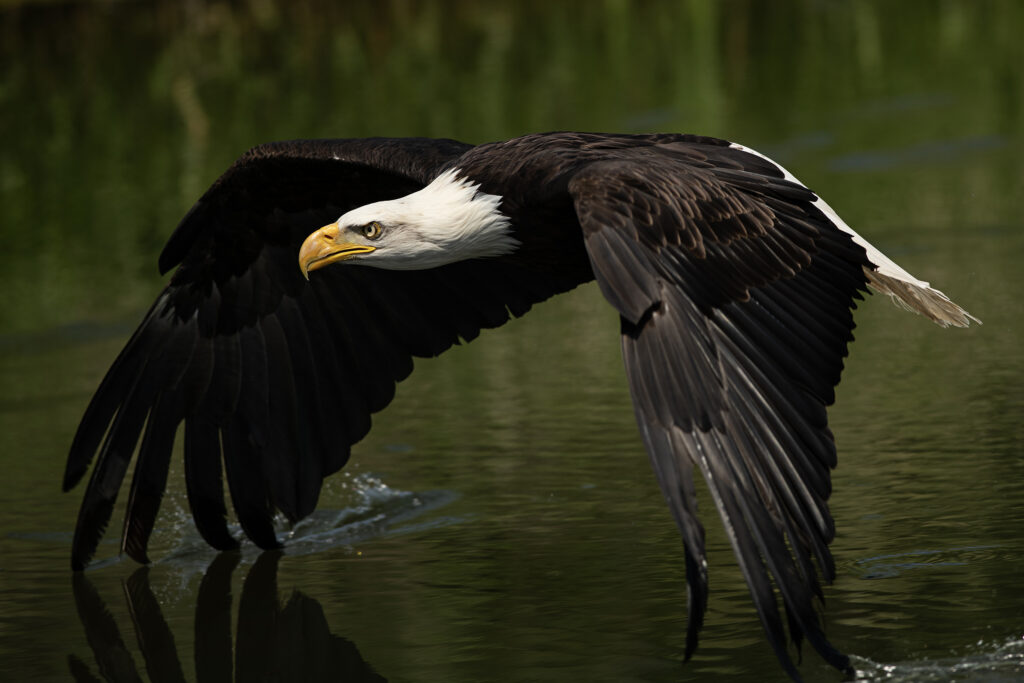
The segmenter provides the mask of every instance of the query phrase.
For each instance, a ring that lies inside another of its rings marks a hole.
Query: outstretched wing
[[[697,517],[694,467],[704,475],[771,643],[787,672],[799,678],[788,653],[775,590],[781,595],[794,643],[806,637],[829,662],[845,671],[850,661],[825,639],[813,602],[822,595],[818,574],[831,581],[835,568],[828,547],[835,530],[827,506],[836,455],[825,407],[832,403],[853,326],[851,309],[866,287],[865,267],[871,267],[864,250],[817,209],[814,193],[791,181],[770,161],[717,140],[683,139],[628,151],[585,167],[569,182],[593,269],[603,294],[621,315],[623,355],[639,427],[660,485],[684,539],[689,599],[687,658],[695,649],[707,602],[707,571],[703,529]]]
[[[219,550],[237,545],[227,528],[222,473],[243,531],[262,548],[278,545],[271,522],[274,507],[293,520],[306,516],[316,504],[323,478],[346,463],[350,446],[368,433],[371,415],[391,401],[397,383],[412,371],[412,356],[431,356],[529,309],[532,304],[574,284],[539,279],[514,264],[470,261],[428,271],[386,271],[353,266],[324,269],[305,282],[296,263],[299,245],[308,234],[358,205],[401,196],[421,188],[470,146],[452,141],[379,139],[276,143],[256,148],[237,161],[194,206],[171,237],[160,258],[161,271],[179,267],[108,372],[81,421],[67,460],[64,489],[74,487],[97,457],[80,510],[73,543],[72,566],[81,570],[92,556],[108,522],[123,479],[140,438],[122,537],[122,549],[142,563],[165,485],[174,437],[183,420],[187,495],[201,536]]]

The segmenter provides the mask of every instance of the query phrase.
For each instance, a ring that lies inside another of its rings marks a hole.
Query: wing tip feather
[[[972,322],[981,325],[982,321],[955,303],[942,292],[922,283],[918,284],[883,273],[866,265],[863,270],[867,276],[869,284],[874,290],[887,295],[898,305],[907,310],[923,315],[942,327],[956,327],[965,328],[970,326]]]

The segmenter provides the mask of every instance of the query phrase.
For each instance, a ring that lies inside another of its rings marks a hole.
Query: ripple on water
[[[982,545],[958,547],[945,549],[923,549],[893,554],[887,554],[858,560],[854,563],[864,579],[874,579],[895,577],[907,571],[943,567],[966,565],[979,555],[989,556],[991,551],[999,547],[995,545]]]

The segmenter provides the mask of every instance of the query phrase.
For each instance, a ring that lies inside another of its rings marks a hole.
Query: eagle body
[[[197,529],[218,550],[238,546],[228,528],[223,479],[243,532],[262,549],[278,546],[272,520],[276,510],[295,522],[314,510],[324,477],[338,470],[412,368],[412,357],[431,357],[528,311],[537,303],[593,279],[619,316],[623,357],[640,435],[684,544],[689,608],[686,657],[694,653],[708,598],[703,526],[697,516],[695,470],[706,481],[768,637],[784,669],[797,680],[777,602],[783,603],[790,638],[798,647],[804,638],[831,664],[847,672],[850,660],[827,642],[814,603],[836,572],[828,547],[835,529],[827,504],[837,454],[826,417],[852,336],[854,303],[871,289],[885,293],[941,325],[965,326],[975,319],[939,292],[896,265],[845,224],[827,204],[774,161],[741,145],[701,136],[550,133],[473,146],[451,140],[387,139],[293,141],[261,145],[244,154],[198,201],[172,234],[159,259],[160,272],[176,271],[108,372],[85,412],[70,451],[63,487],[74,487],[95,460],[78,518],[72,551],[72,568],[82,570],[98,547],[134,452],[136,457],[122,534],[122,551],[143,563],[166,482],[173,441],[183,422],[186,491]]]

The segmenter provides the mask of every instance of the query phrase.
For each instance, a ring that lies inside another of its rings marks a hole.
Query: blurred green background
[[[1024,352],[1022,346],[1024,147],[1024,5],[1014,0],[579,2],[189,2],[0,3],[0,534],[0,670],[14,680],[87,679],[95,672],[117,681],[146,675],[132,563],[108,560],[86,574],[124,640],[129,673],[112,674],[81,582],[73,589],[66,566],[78,495],[58,493],[64,455],[87,399],[162,283],[155,256],[181,216],[210,183],[246,148],[275,139],[423,135],[483,142],[544,130],[679,131],[726,137],[768,153],[819,193],[859,232],[917,276],[933,282],[986,323],[978,329],[944,331],[875,297],[859,307],[857,337],[831,418],[840,453],[833,500],[839,580],[827,593],[827,634],[871,677],[922,681],[926,667],[1024,677],[1016,645],[1024,631],[1024,539]],[[703,502],[711,547],[711,611],[696,660],[681,666],[686,605],[681,548],[637,438],[618,356],[617,322],[594,287],[584,287],[435,361],[421,362],[344,472],[327,485],[320,508],[365,525],[316,544],[296,531],[300,552],[280,559],[281,599],[294,588],[318,602],[331,634],[343,636],[388,680],[782,680],[708,501]],[[175,464],[149,580],[187,679],[200,678],[199,585],[212,556],[194,536]],[[810,651],[801,668],[809,680],[838,680]],[[236,592],[255,555],[249,548],[234,583]]]

